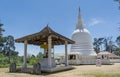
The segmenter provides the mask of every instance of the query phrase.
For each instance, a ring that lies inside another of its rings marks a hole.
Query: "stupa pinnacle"
[[[79,6],[78,15],[78,21],[76,25],[76,29],[84,28],[85,26],[82,19],[80,12],[80,8]]]

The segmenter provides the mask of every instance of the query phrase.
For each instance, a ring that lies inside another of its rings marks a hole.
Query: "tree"
[[[120,8],[120,0],[113,0],[119,3],[119,10]]]
[[[2,36],[2,32],[6,31],[2,28],[3,25],[4,24],[0,23],[0,36]]]
[[[7,37],[7,39],[6,43],[4,47],[3,53],[5,56],[9,56],[9,63],[10,61],[10,57],[12,56],[16,57],[14,56],[18,56],[18,52],[15,51],[14,41],[14,37],[10,35]]]
[[[108,37],[104,39],[104,43],[105,51],[111,52],[111,53],[115,51],[116,50],[116,46],[112,40],[112,37]]]
[[[2,32],[6,31],[2,28],[3,26],[2,22],[1,24],[0,22],[0,51],[1,53],[4,46],[5,41],[6,43],[6,37],[1,36],[3,35]]]
[[[119,36],[116,38],[116,42],[119,47],[120,47],[120,36]]]
[[[119,35],[116,39],[117,46],[115,52],[114,53],[119,56],[120,56],[120,37]]]
[[[99,54],[100,50],[102,50],[102,45],[104,41],[104,38],[94,38],[94,43],[93,41],[94,48],[97,54],[98,52]]]
[[[109,42],[110,44],[111,37],[107,37],[109,38],[105,38],[104,43],[105,51],[109,51],[110,49]]]
[[[115,54],[119,56],[120,56],[120,48],[119,47],[115,49],[117,50],[113,53]]]
[[[109,37],[105,38],[94,38],[94,43],[93,41],[94,48],[97,53],[99,53],[99,52],[104,50],[105,51],[111,52],[111,53],[115,51],[117,47],[112,40],[112,37]],[[104,47],[103,48],[103,46],[104,46]]]

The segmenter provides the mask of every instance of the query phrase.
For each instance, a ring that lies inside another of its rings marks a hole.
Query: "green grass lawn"
[[[120,74],[107,74],[95,73],[92,73],[88,74],[83,74],[83,76],[88,77],[120,77]]]

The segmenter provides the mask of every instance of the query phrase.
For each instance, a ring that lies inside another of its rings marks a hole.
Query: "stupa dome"
[[[77,29],[73,32],[72,37],[72,41],[73,39],[76,43],[74,44],[79,44],[80,46],[78,47],[81,49],[92,49],[91,38],[90,33],[87,29],[83,28],[84,29]],[[85,45],[80,45],[82,44],[83,44]]]

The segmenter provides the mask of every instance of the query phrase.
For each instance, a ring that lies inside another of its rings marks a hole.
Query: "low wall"
[[[110,59],[110,62],[113,63],[120,63],[120,59]]]

